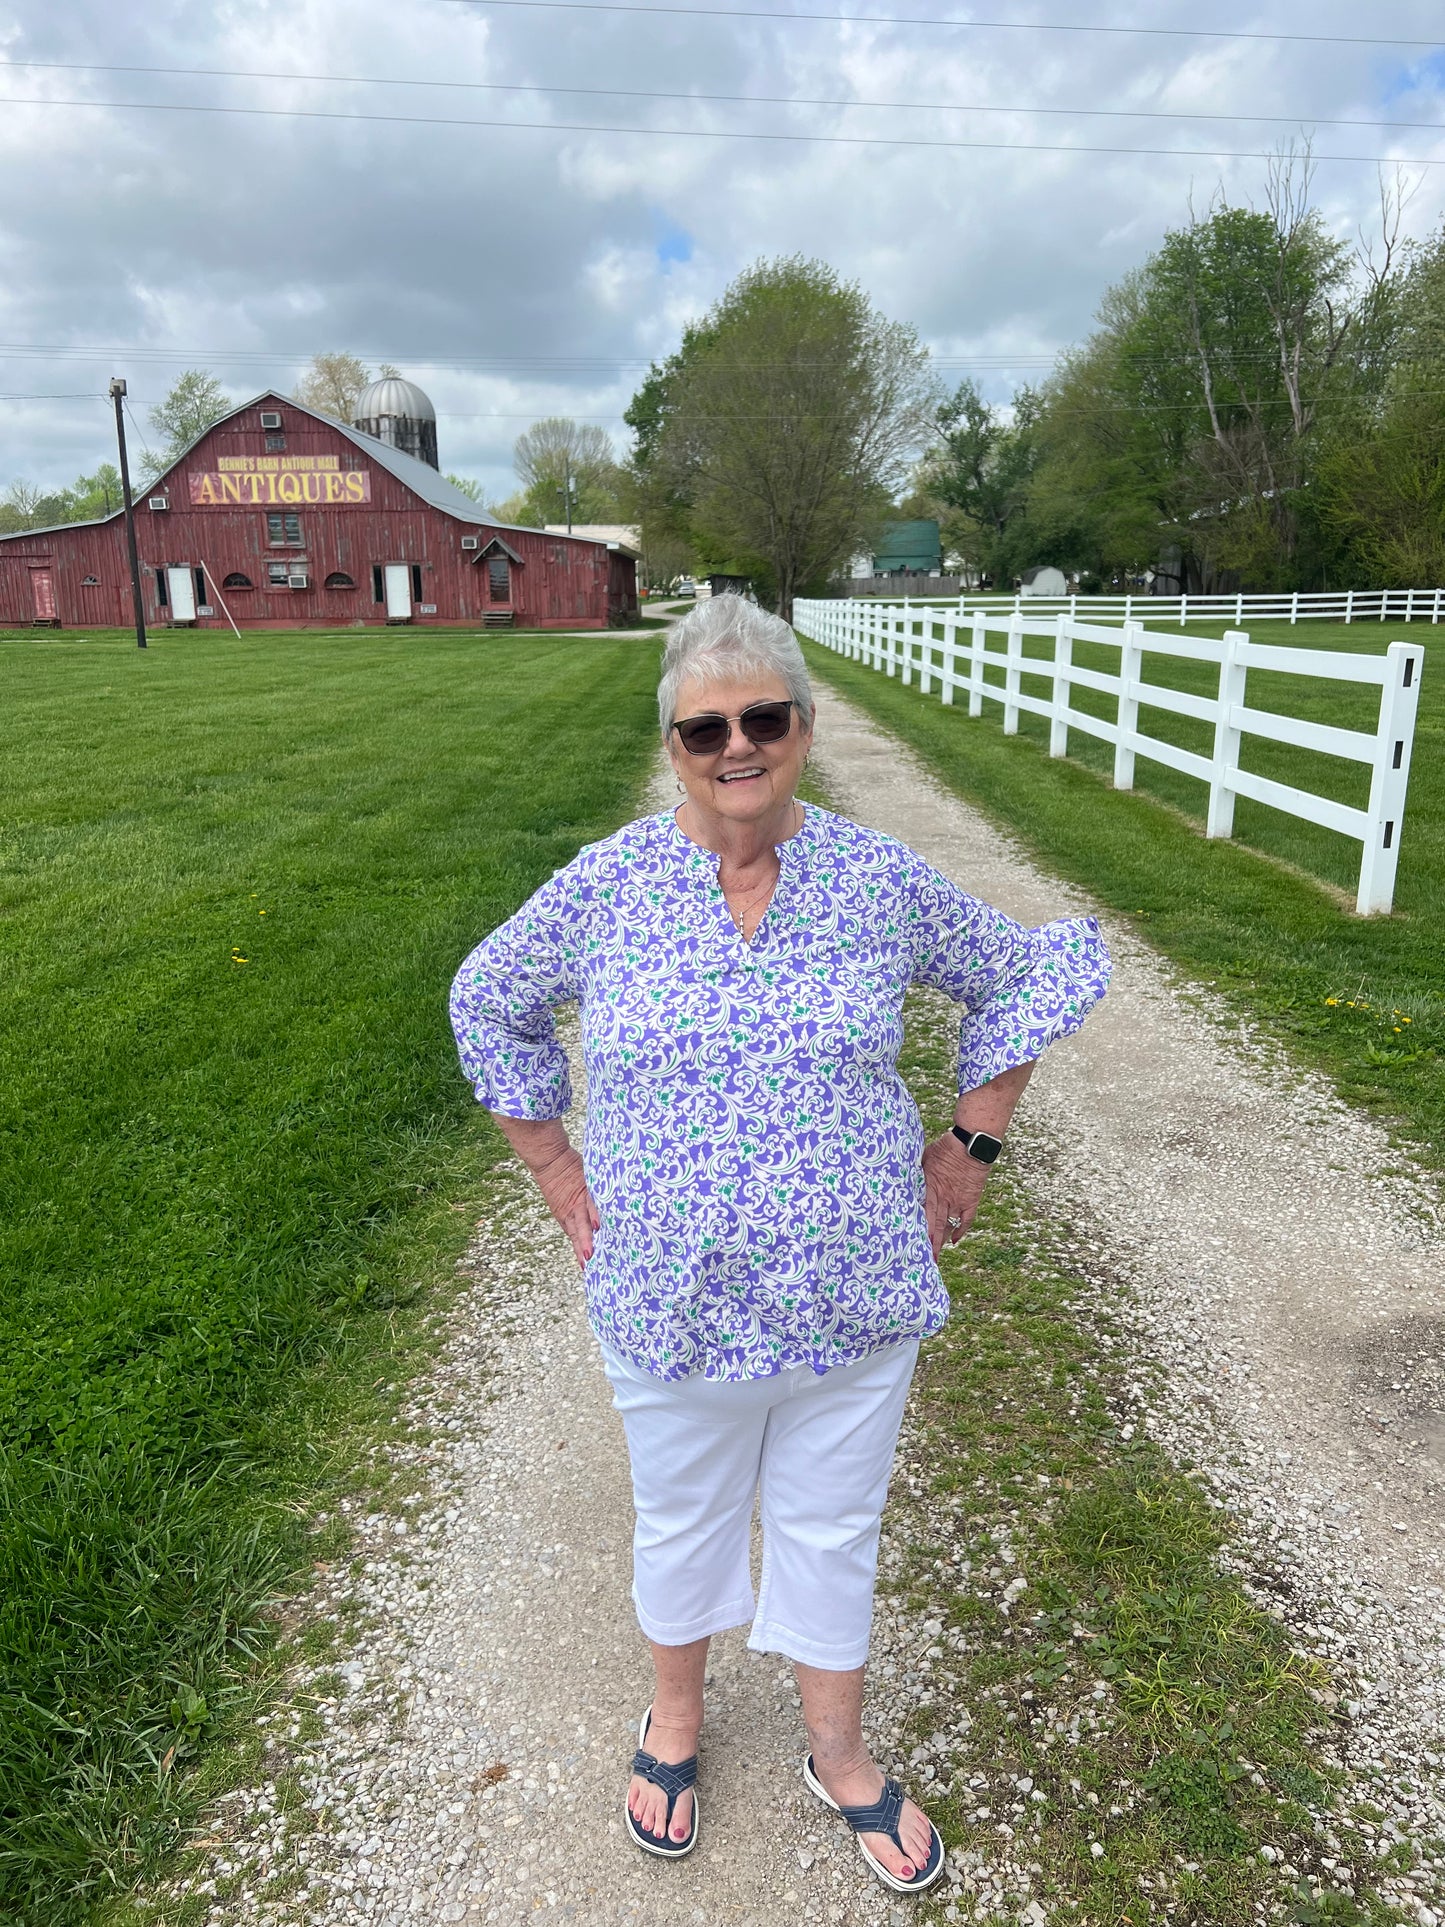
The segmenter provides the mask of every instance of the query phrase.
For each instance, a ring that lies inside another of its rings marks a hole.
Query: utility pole
[[[572,532],[572,508],[575,480],[570,471],[570,457],[564,455],[564,495],[567,531],[570,536]]]
[[[132,589],[137,648],[144,650],[147,646],[143,599],[135,525],[134,506],[131,488],[123,413],[123,404],[127,391],[126,380],[116,377],[109,383],[109,393],[114,402],[127,541]]]

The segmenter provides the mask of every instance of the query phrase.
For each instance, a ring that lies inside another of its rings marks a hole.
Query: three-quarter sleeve
[[[573,864],[559,872],[473,950],[458,970],[451,989],[450,1014],[462,1067],[482,1105],[503,1116],[539,1120],[558,1118],[570,1108],[572,1095],[567,1053],[555,1037],[552,1010],[577,995],[577,963],[583,941],[580,926],[585,897]]]
[[[1051,1044],[1077,1030],[1106,991],[1112,966],[1095,917],[1061,919],[1030,929],[965,892],[937,872],[922,866],[913,881],[911,909],[915,925],[915,979],[941,990],[963,1006],[958,1063],[958,1089],[973,1090],[1011,1068],[1038,1058]]]

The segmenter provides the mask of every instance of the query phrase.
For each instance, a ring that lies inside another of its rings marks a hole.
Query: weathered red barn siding
[[[171,506],[152,511],[147,494],[137,497],[137,530],[148,621],[163,627],[172,617],[159,598],[157,573],[169,568],[204,568],[211,616],[196,618],[196,628],[228,628],[221,598],[241,627],[333,627],[387,622],[385,603],[374,596],[373,569],[401,563],[420,572],[421,594],[413,593],[412,623],[474,627],[510,609],[516,627],[603,628],[636,613],[635,564],[597,542],[464,520],[425,501],[337,427],[279,396],[266,395],[215,426],[156,486]],[[24,625],[38,619],[35,575],[48,576],[57,621],[64,626],[127,626],[133,621],[123,517],[101,523],[0,540],[0,623]],[[219,472],[226,458],[272,456],[259,417],[262,407],[281,412],[286,457],[336,457],[342,473],[369,476],[369,503],[276,502],[301,517],[301,548],[271,546],[265,505],[191,506],[191,478]],[[303,562],[310,586],[303,590],[268,584],[269,564],[287,560],[299,574]],[[495,594],[487,557],[496,540],[509,552],[507,595]],[[327,589],[326,578],[340,572],[352,577],[354,589]],[[225,589],[226,576],[244,573],[254,587]],[[462,550],[463,536],[478,537],[478,550]]]

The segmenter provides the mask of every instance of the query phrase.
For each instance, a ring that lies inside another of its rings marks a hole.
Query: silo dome
[[[399,376],[384,376],[370,384],[361,394],[356,404],[352,427],[427,463],[439,470],[435,409],[428,396],[415,384]]]

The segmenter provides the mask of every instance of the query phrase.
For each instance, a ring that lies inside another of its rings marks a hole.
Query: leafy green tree
[[[149,455],[146,462],[147,472],[155,476],[172,464],[214,423],[230,412],[234,404],[215,377],[202,370],[188,370],[180,376],[164,400],[149,411],[149,422],[163,442],[161,449]]]
[[[968,569],[998,582],[1011,578],[1013,551],[1020,548],[1016,525],[1026,514],[1035,459],[1039,400],[1029,387],[1019,389],[1010,415],[986,401],[973,379],[965,379],[940,408],[936,419],[938,441],[923,458],[915,479],[922,507],[939,518],[946,551],[960,553]]]
[[[1167,236],[1158,253],[1106,297],[1095,336],[1065,362],[1043,392],[1029,510],[1031,535],[1092,550],[1092,564],[1103,574],[1144,566],[1169,544],[1182,549],[1190,580],[1207,586],[1226,570],[1249,588],[1307,586],[1323,566],[1309,494],[1322,453],[1343,422],[1367,420],[1387,381],[1398,323],[1397,203],[1386,196],[1382,260],[1344,249],[1310,205],[1308,155],[1278,162],[1264,209],[1217,207]]]
[[[356,402],[371,380],[370,370],[355,356],[345,352],[329,352],[316,354],[294,391],[294,397],[298,402],[349,424],[355,419]]]
[[[670,505],[674,523],[700,561],[749,575],[769,588],[781,613],[788,618],[796,595],[827,580],[874,533],[927,430],[937,400],[924,349],[913,330],[878,316],[856,284],[843,283],[826,264],[796,257],[758,263],[739,277],[669,363],[653,372],[633,406],[653,500]]]
[[[1445,582],[1445,364],[1445,231],[1444,227],[1411,262],[1400,291],[1398,346],[1381,404],[1369,419],[1333,436],[1320,465],[1312,497],[1322,526],[1343,545],[1343,572],[1356,587],[1435,587]]]
[[[453,472],[448,472],[445,478],[449,483],[480,506],[485,506],[485,498],[482,484],[474,478],[462,476]]]

